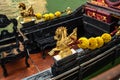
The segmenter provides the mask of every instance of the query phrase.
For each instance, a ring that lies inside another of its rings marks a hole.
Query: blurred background
[[[20,16],[20,11],[18,7],[18,4],[22,2],[23,4],[24,2],[27,8],[28,8],[32,5],[33,8],[35,13],[43,13],[41,14],[48,13],[53,13],[57,11],[63,11],[68,7],[70,7],[72,10],[73,11],[81,5],[85,3],[87,0],[1,0],[0,7],[0,14],[4,14],[9,18],[18,18],[16,17]],[[14,25],[11,24],[5,28],[0,28],[0,34],[2,30],[9,29],[10,33],[11,32],[13,31],[11,27],[12,26]]]

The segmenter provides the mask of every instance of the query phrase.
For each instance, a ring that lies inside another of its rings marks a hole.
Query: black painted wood
[[[3,32],[2,36],[5,37],[0,40],[0,63],[3,70],[3,75],[6,77],[8,74],[6,67],[6,64],[10,62],[13,62],[17,60],[25,57],[25,63],[28,68],[29,66],[28,59],[29,57],[27,53],[27,50],[25,44],[24,47],[25,47],[23,51],[20,51],[19,49],[20,43],[19,45],[20,38],[18,38],[19,32],[18,34],[17,27],[17,20],[16,19],[12,19],[11,18],[10,23],[13,23],[14,27],[13,25],[13,32],[10,34],[14,34],[11,38],[11,35],[10,37],[8,31],[4,31],[4,34]],[[15,47],[16,50],[17,48],[18,54],[13,54],[12,51]],[[7,52],[8,54],[5,58],[3,55],[3,52]],[[24,43],[23,44],[25,43],[22,41],[20,41]]]

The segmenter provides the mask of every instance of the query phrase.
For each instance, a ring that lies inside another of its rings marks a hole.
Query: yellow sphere
[[[103,34],[102,34],[101,38],[103,39],[104,43],[109,43],[107,42],[111,41],[112,38],[110,34],[106,33],[105,33]]]
[[[93,50],[97,48],[98,46],[96,38],[92,37],[88,39],[89,41],[89,49]]]
[[[78,47],[81,48],[85,49],[88,48],[89,44],[89,42],[87,38],[85,37],[81,37],[81,39],[80,37],[78,41],[79,41]]]
[[[61,16],[61,12],[60,11],[56,11],[55,14],[56,17],[60,17]]]
[[[103,46],[104,44],[104,42],[102,38],[100,37],[96,37],[97,42],[98,46],[97,48],[99,48]]]
[[[55,17],[56,16],[52,13],[49,13],[49,17],[50,19],[54,19]]]
[[[37,19],[41,19],[42,18],[42,14],[40,13],[36,13],[35,15]]]
[[[45,21],[48,20],[49,20],[49,14],[44,14],[43,17]]]

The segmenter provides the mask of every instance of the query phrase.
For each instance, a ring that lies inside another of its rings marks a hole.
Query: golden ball
[[[97,48],[99,48],[103,46],[104,44],[104,42],[102,38],[100,37],[96,37],[97,42],[98,46]]]
[[[44,14],[43,17],[45,21],[49,20],[49,14]]]
[[[88,48],[89,44],[89,42],[87,38],[86,37],[82,37],[78,39],[79,42],[78,47],[81,48],[85,49]]]
[[[37,19],[41,19],[42,18],[42,14],[40,13],[36,13],[35,15]]]
[[[60,11],[56,11],[55,14],[56,17],[60,17],[61,16],[61,12]]]
[[[93,50],[97,48],[98,46],[96,38],[92,37],[88,39],[89,41],[89,49]]]
[[[109,43],[107,42],[111,41],[112,38],[110,34],[106,33],[105,33],[103,34],[102,34],[101,38],[103,39],[104,43]]]
[[[56,16],[52,13],[49,13],[49,17],[50,19],[54,19],[55,17]]]

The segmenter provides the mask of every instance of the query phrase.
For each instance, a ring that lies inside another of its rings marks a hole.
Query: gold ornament
[[[37,19],[41,19],[42,18],[42,14],[40,13],[36,13],[35,15]]]
[[[112,38],[110,34],[106,33],[102,34],[101,38],[103,39],[104,43],[106,43],[110,42]]]
[[[60,17],[61,16],[61,12],[60,11],[56,11],[55,14],[56,17]]]
[[[79,48],[83,48],[84,49],[88,48],[89,44],[89,42],[87,38],[86,37],[82,37],[78,39],[79,44],[78,45]]]
[[[67,35],[67,31],[66,27],[58,27],[56,30],[55,34],[54,39],[57,40],[56,47],[51,50],[48,54],[52,56],[52,54],[53,56],[55,52],[58,51],[58,55],[62,57],[60,58],[63,58],[73,53],[71,51],[71,46],[67,46],[77,40],[77,29],[76,27],[70,35]]]
[[[49,13],[49,17],[50,19],[54,19],[55,17],[56,16],[52,13]]]
[[[45,21],[49,20],[49,14],[44,14],[43,17]]]
[[[89,41],[89,47],[88,48],[92,50],[96,49],[98,46],[96,38],[92,37],[88,39]]]
[[[97,43],[98,44],[97,48],[99,48],[103,46],[104,44],[104,42],[102,38],[100,37],[96,37]]]

